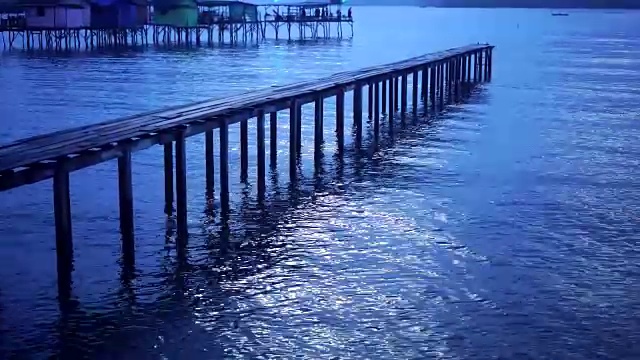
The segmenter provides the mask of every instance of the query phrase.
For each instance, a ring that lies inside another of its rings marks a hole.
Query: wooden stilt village
[[[295,40],[353,37],[353,19],[351,11],[343,8],[342,0],[319,0],[311,2],[276,2],[267,5],[235,0],[1,0],[0,5],[0,41],[3,49],[35,49],[58,50],[88,49],[155,44],[205,45],[258,43],[269,38]]]

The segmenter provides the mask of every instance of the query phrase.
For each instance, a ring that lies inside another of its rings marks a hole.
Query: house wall
[[[98,28],[129,28],[136,27],[143,25],[147,22],[147,10],[146,6],[140,6],[124,3],[113,3],[109,5],[99,6],[95,4],[91,6],[91,26]]]
[[[249,21],[253,21],[257,20],[257,6],[244,4],[238,4],[234,3],[229,5],[229,15],[231,19],[241,21],[245,19],[245,18]]]
[[[26,24],[28,28],[71,28],[88,27],[90,23],[91,13],[89,7],[79,8],[49,7],[45,7],[44,10],[43,16],[39,16],[37,7],[25,9]]]
[[[179,8],[176,8],[164,11],[155,10],[153,15],[155,24],[163,25],[167,25],[179,27],[184,27],[197,26],[198,22],[198,12],[197,7],[183,7]]]

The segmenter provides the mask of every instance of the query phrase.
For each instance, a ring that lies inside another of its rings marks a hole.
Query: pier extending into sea
[[[277,168],[277,136],[288,137],[288,172],[291,183],[298,181],[300,168],[302,116],[302,105],[314,103],[314,151],[316,163],[320,161],[324,141],[324,102],[334,96],[336,103],[335,139],[337,146],[337,158],[341,159],[345,151],[345,118],[353,119],[353,146],[357,148],[364,146],[363,135],[365,129],[372,132],[369,137],[374,143],[379,142],[381,122],[386,121],[391,129],[399,121],[436,114],[451,104],[463,100],[477,84],[491,80],[493,45],[476,44],[424,55],[393,63],[340,73],[324,78],[250,92],[220,99],[209,100],[32,137],[0,146],[0,192],[53,178],[52,184],[59,286],[69,282],[73,259],[72,208],[70,197],[70,173],[117,158],[119,203],[123,258],[131,263],[135,260],[134,231],[134,190],[132,184],[132,156],[138,151],[157,145],[164,146],[165,213],[176,220],[177,243],[186,243],[188,237],[187,214],[187,138],[204,133],[206,186],[204,190],[208,199],[218,197],[221,214],[228,214],[230,205],[229,126],[240,125],[240,178],[248,182],[249,152],[249,126],[256,126],[257,172],[257,196],[263,198],[266,190],[267,144],[269,144],[269,163],[272,168]],[[288,111],[288,134],[278,134],[280,111]],[[219,194],[214,194],[215,173],[214,166],[217,162]],[[345,104],[351,98],[353,114],[346,114]],[[218,136],[218,153],[214,147],[214,129]],[[367,118],[371,126],[365,126],[363,118]],[[265,137],[269,128],[269,142]]]

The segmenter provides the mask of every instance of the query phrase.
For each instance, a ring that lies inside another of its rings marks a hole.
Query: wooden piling
[[[173,142],[168,142],[164,144],[164,181],[165,203],[165,214],[169,216],[173,215],[174,184],[173,186]]]
[[[314,158],[316,165],[319,164],[320,159],[322,154],[323,134],[324,130],[323,125],[323,110],[324,98],[320,96],[316,98],[314,106]]]
[[[355,130],[356,131],[355,142],[357,146],[360,146],[362,141],[362,101],[363,103],[362,94],[362,85],[357,84],[353,92],[353,115]]]
[[[374,93],[371,81],[368,85],[368,118],[371,119],[373,118],[373,99]]]
[[[408,77],[407,73],[403,73],[401,77],[401,100],[400,98],[401,104],[400,108],[401,114],[401,119],[405,119],[406,116],[408,95],[407,93],[408,87]]]
[[[277,165],[277,112],[270,112],[270,166],[274,169]]]
[[[214,196],[215,174],[214,161],[214,135],[213,130],[208,130],[205,134],[205,181],[206,195],[207,199],[212,199]]]
[[[387,81],[383,80],[381,84],[382,89],[381,90],[381,96],[382,106],[381,113],[383,114],[387,114]],[[379,88],[380,86],[380,82],[377,82]]]
[[[187,197],[186,166],[186,143],[184,131],[179,131],[176,137],[175,160],[176,192],[176,218],[178,239],[185,240],[188,235],[187,212]]]
[[[375,89],[374,112],[374,124],[373,128],[375,141],[377,142],[379,138],[380,128],[380,83],[379,81],[375,81]],[[386,80],[383,80],[382,83],[383,97],[382,95],[383,105],[385,100],[384,92],[385,88]]]
[[[436,107],[436,74],[437,66],[433,65],[429,67],[429,83],[430,81],[429,90],[430,101],[431,111],[435,113]]]
[[[299,107],[297,100],[292,100],[290,106],[290,119],[289,126],[290,130],[289,137],[289,176],[291,181],[295,181],[297,177],[297,126],[298,122],[297,119],[299,115],[297,111],[298,111]]]
[[[56,243],[57,264],[59,273],[64,273],[72,266],[73,254],[72,229],[69,178],[69,174],[64,168],[60,167],[55,171],[53,179],[53,197]]]
[[[395,81],[393,76],[389,80],[389,94],[388,98],[389,104],[388,103],[389,111],[388,118],[390,126],[394,125],[393,124],[394,115],[396,106],[395,107],[394,101],[396,100],[396,96],[395,94],[397,90],[395,87]]]
[[[265,116],[263,110],[259,110],[256,120],[257,132],[257,184],[258,194],[263,195],[266,190],[266,181],[265,138]]]
[[[228,124],[226,119],[221,121],[219,131],[220,145],[219,152],[220,159],[219,163],[220,171],[219,169],[220,183],[220,201],[223,212],[229,209],[229,169],[228,152],[229,148],[228,139]]]
[[[492,79],[492,63],[493,49],[490,48],[488,51],[489,51],[489,62],[488,79],[486,80],[491,81]]]
[[[240,142],[241,164],[241,181],[247,181],[248,175],[248,119],[243,119],[240,124]]]
[[[418,110],[418,91],[419,93],[418,85],[419,77],[418,79],[419,74],[418,70],[415,70],[412,74],[412,111],[414,116],[417,116]]]
[[[343,89],[338,89],[336,97],[336,125],[337,145],[337,149],[340,154],[344,149],[344,99],[345,95]]]
[[[428,97],[428,86],[429,82],[428,79],[430,67],[423,67],[421,70],[421,77],[422,75],[421,84],[421,98],[424,102],[426,108]]]
[[[392,80],[393,78],[393,107],[391,107],[391,111],[397,112],[399,109],[399,86],[400,82],[398,77],[396,76],[398,75],[393,75]]]
[[[119,196],[120,224],[120,229],[122,237],[123,246],[123,250],[128,249],[130,252],[133,247],[134,231],[133,191],[132,184],[131,153],[128,149],[118,158],[118,174]]]

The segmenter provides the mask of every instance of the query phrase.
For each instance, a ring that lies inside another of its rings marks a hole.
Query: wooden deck
[[[424,68],[427,64],[436,63],[460,55],[491,49],[491,45],[470,45],[425,55],[394,63],[335,74],[325,78],[278,87],[264,89],[219,99],[205,101],[146,113],[33,137],[0,146],[0,191],[52,178],[56,169],[61,167],[69,172],[117,158],[127,152],[135,152],[156,145],[174,141],[178,135],[187,137],[220,127],[224,123],[229,125],[261,114],[287,109],[293,100],[300,104],[314,102],[318,97],[327,98],[339,92],[351,90],[357,85],[364,85],[391,76],[398,76]]]

